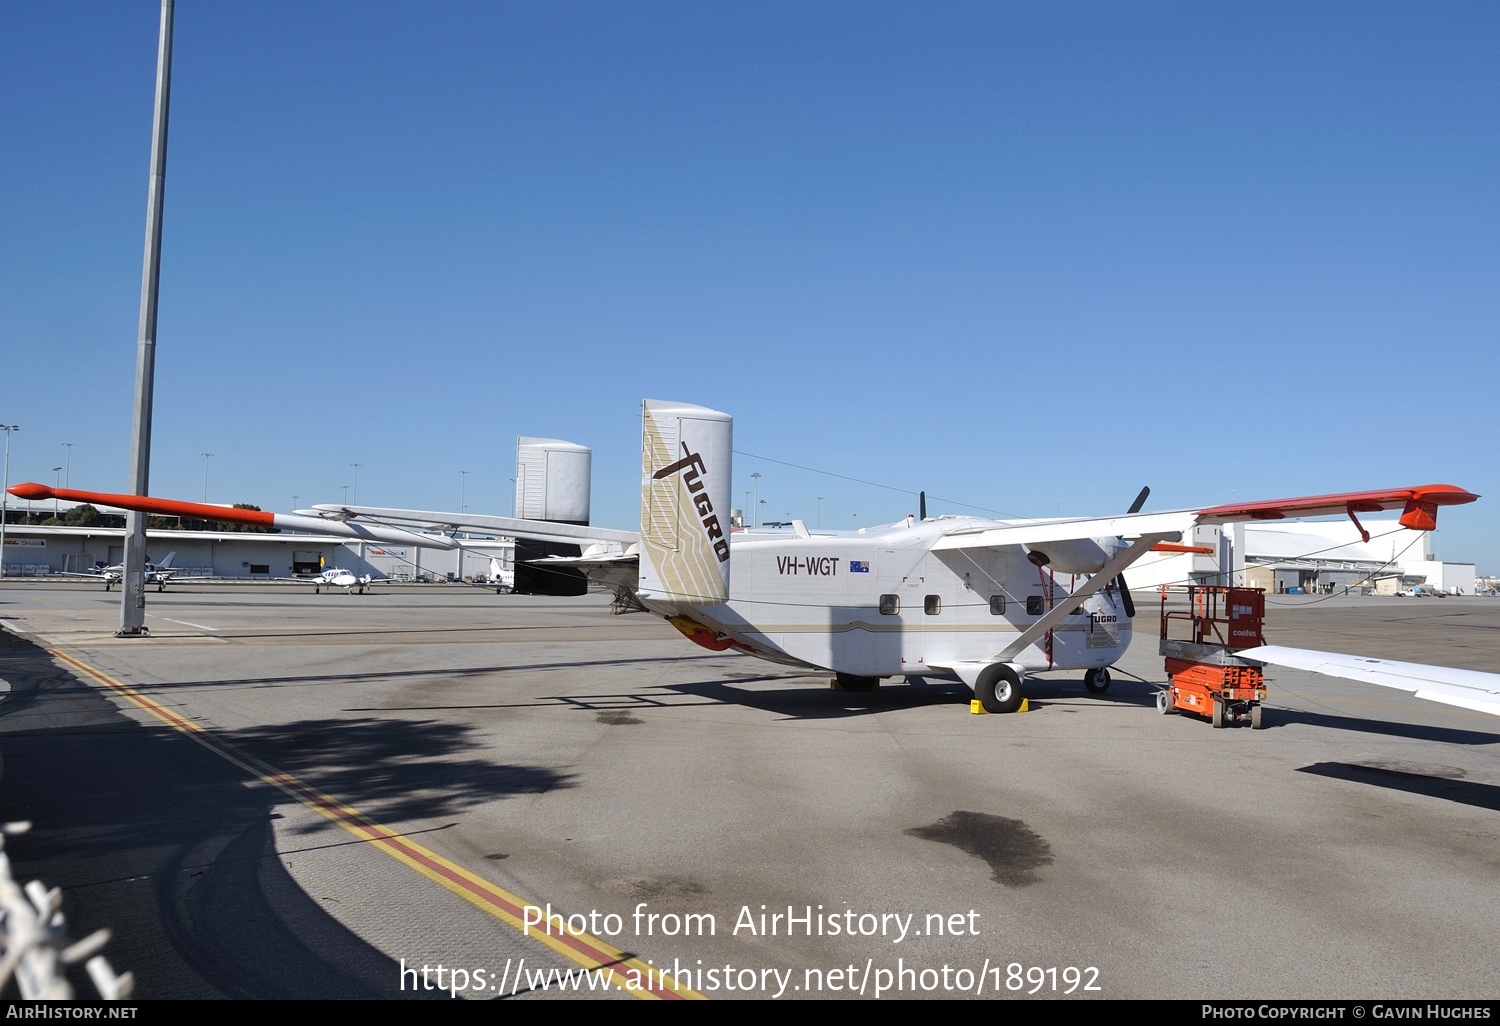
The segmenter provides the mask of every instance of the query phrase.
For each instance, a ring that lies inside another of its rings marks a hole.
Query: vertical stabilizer
[[[642,457],[643,461],[639,590],[642,598],[710,606],[727,601],[729,584],[729,514],[731,490],[732,416],[689,404],[647,400],[643,404]]]

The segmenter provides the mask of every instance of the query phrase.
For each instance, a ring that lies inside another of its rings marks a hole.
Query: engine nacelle
[[[1115,538],[1094,538],[1032,543],[1025,545],[1030,560],[1040,566],[1049,566],[1056,572],[1072,574],[1094,574],[1101,570],[1118,552],[1121,542]]]

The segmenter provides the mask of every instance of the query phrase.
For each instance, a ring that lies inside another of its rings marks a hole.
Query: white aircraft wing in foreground
[[[1255,661],[1355,680],[1411,692],[1418,698],[1480,712],[1500,715],[1500,675],[1478,671],[1279,646],[1263,646],[1235,652],[1237,656]]]
[[[586,547],[595,544],[619,548],[638,544],[639,532],[580,525],[477,514],[329,504],[319,504],[307,513],[328,522],[379,523],[393,528],[408,526],[425,529],[480,530],[504,536],[577,544]]]

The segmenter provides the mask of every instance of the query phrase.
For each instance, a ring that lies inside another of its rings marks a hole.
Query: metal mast
[[[174,0],[162,0],[147,222],[141,298],[129,494],[148,495],[155,352],[170,83]],[[128,514],[124,551],[120,637],[148,635],[144,626],[145,606],[146,513],[133,511]]]

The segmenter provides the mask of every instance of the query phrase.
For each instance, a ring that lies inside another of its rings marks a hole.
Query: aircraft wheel
[[[853,675],[839,672],[835,675],[841,691],[861,692],[873,690],[878,684],[879,678]]]
[[[1171,713],[1174,709],[1175,703],[1170,689],[1163,689],[1157,693],[1156,702],[1159,713],[1163,715]]]
[[[996,663],[984,668],[974,686],[975,697],[988,713],[1012,713],[1019,709],[1022,701],[1022,682],[1016,671],[1002,663]]]
[[[1213,701],[1212,724],[1215,729],[1220,729],[1226,727],[1226,719],[1224,703],[1220,701]]]
[[[1261,729],[1263,725],[1262,710],[1262,706],[1258,703],[1251,707],[1250,716],[1250,725],[1252,729]]]
[[[320,586],[315,586],[315,594],[320,594],[321,591]]]
[[[111,591],[111,585],[107,583],[104,589],[107,593]]]
[[[1084,679],[1085,687],[1089,692],[1101,694],[1109,690],[1111,679],[1108,668],[1098,668],[1087,671]]]

